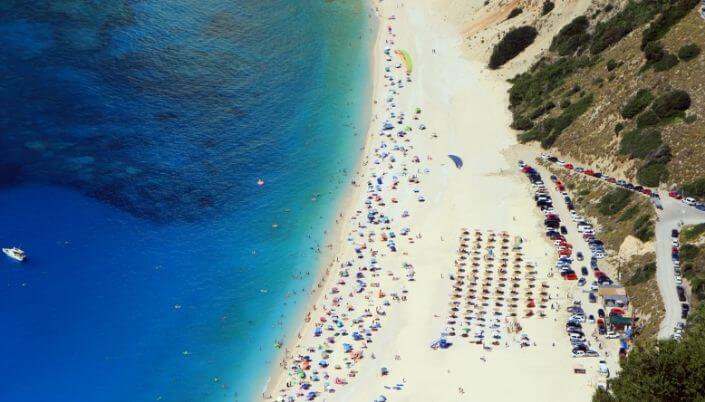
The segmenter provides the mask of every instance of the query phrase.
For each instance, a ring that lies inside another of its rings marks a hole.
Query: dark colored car
[[[690,308],[689,304],[685,303],[682,304],[681,317],[683,319],[687,319],[690,309]]]
[[[684,302],[686,301],[686,297],[685,290],[682,286],[677,286],[676,288],[679,300],[682,302]]]
[[[561,234],[566,235],[568,232],[567,228],[565,227],[567,226],[562,225],[561,224],[560,229]]]
[[[597,313],[599,318],[605,318],[605,313],[604,309],[600,308],[601,309],[598,309]]]
[[[589,295],[589,302],[591,303],[595,303],[597,302],[597,298],[595,293],[594,292],[590,292]]]
[[[588,275],[588,271],[587,267],[583,266],[582,268],[581,266],[581,273],[583,276],[587,276]]]
[[[584,257],[584,256],[582,252],[577,252],[576,257],[577,255],[577,260],[579,261],[583,261]]]
[[[671,232],[671,237],[676,238],[680,237],[679,236],[679,231],[677,229],[673,229]]]

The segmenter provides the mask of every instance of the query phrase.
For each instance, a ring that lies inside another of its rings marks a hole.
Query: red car
[[[577,275],[573,272],[571,272],[564,276],[565,279],[568,280],[577,280]]]
[[[668,193],[669,196],[673,198],[678,200],[682,199],[682,195],[679,193],[675,191],[672,191]]]
[[[585,169],[583,173],[587,175],[592,176],[594,175],[594,171],[590,169],[587,169],[586,171]]]
[[[642,191],[642,193],[648,196],[651,196],[652,194],[652,190],[647,188],[644,188]]]
[[[618,308],[613,308],[610,310],[610,314],[614,314],[622,316],[626,314],[627,313],[623,310]]]
[[[605,274],[599,270],[595,270],[594,273],[595,277],[598,278],[603,275]]]
[[[523,173],[527,173],[533,169],[529,166],[528,165],[524,166],[521,170]]]
[[[571,170],[575,167],[572,164],[568,163],[564,165],[565,168]]]
[[[606,180],[610,183],[614,183],[612,184],[616,183],[616,179],[611,177]]]
[[[563,192],[565,191],[565,187],[562,185],[558,185],[557,187],[558,191]]]

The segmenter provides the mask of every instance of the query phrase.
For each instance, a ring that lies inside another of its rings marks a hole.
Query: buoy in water
[[[261,187],[262,186],[264,185],[264,182],[260,177],[257,181],[257,185]]]

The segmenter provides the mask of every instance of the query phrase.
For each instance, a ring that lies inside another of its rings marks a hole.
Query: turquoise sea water
[[[4,212],[0,246],[22,246],[31,258],[25,265],[0,258],[0,356],[0,401],[251,401],[260,391],[276,352],[272,342],[281,338],[306,297],[302,290],[311,286],[318,260],[316,253],[356,163],[366,127],[370,86],[368,57],[374,29],[367,1],[209,0],[142,1],[20,0],[0,2],[0,72],[2,79],[0,118],[0,205]]]

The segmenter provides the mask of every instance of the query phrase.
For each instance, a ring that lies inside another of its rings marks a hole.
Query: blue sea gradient
[[[0,2],[0,206],[3,212],[0,245],[25,248],[30,260],[22,265],[0,255],[0,401],[251,401],[260,393],[277,352],[273,342],[282,339],[302,309],[316,274],[325,229],[329,229],[355,168],[369,119],[370,80],[369,51],[376,27],[366,0],[178,0],[168,1],[11,0]]]

